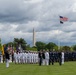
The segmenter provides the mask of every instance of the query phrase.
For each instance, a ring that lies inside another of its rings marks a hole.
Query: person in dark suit
[[[45,50],[43,50],[42,53],[42,65],[45,65]]]
[[[53,66],[54,64],[54,51],[52,51],[51,54],[51,62]]]
[[[58,53],[59,59],[59,64],[61,67],[62,63],[62,53],[60,52]]]
[[[39,59],[39,66],[43,65],[42,64],[42,51],[39,51],[38,55]]]
[[[9,54],[9,50],[6,50],[5,53],[5,57],[6,63],[6,67],[9,67],[9,58],[10,60]]]
[[[49,66],[51,62],[51,51],[49,51]]]
[[[7,49],[7,46],[5,45],[3,45],[4,51],[3,60],[3,64],[5,61],[5,53]]]

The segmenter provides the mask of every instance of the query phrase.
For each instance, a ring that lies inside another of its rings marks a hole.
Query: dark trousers
[[[3,54],[3,64],[5,60],[5,56]]]
[[[59,63],[60,67],[62,64],[62,60],[63,59],[59,58]]]
[[[51,59],[49,59],[49,66],[51,62]]]
[[[51,62],[53,66],[54,64],[54,59],[51,59]]]
[[[12,63],[14,60],[14,55],[12,55]]]
[[[39,66],[41,66],[42,62],[42,58],[39,58]]]

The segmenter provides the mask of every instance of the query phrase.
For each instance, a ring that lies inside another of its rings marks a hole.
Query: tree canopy
[[[50,42],[46,45],[46,48],[49,50],[54,50],[54,47],[58,45],[54,44],[56,43]]]
[[[36,43],[36,47],[30,47],[30,44],[26,44],[28,43],[22,38],[14,38],[13,42],[9,42],[6,44],[7,46],[10,45],[11,47],[11,45],[16,49],[17,46],[21,45],[22,49],[24,50],[28,49],[26,50],[39,50],[37,51],[42,50],[46,49],[45,50],[47,49],[52,51],[53,50],[58,51],[58,47],[55,43],[51,42],[45,43],[41,41],[37,41]],[[59,50],[69,51],[74,50],[72,51],[76,51],[76,45],[71,46],[73,47],[67,46],[63,46],[59,47],[62,48]],[[1,43],[0,41],[0,45],[1,47]]]
[[[40,42],[36,42],[36,46],[38,51],[41,50],[46,49],[46,43],[39,41]]]

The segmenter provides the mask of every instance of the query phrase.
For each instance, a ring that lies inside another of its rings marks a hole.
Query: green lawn
[[[58,63],[53,64],[55,65],[45,66],[40,66],[37,64],[18,64],[10,63],[10,67],[8,68],[5,67],[5,62],[4,64],[0,63],[0,75],[76,75],[76,62],[65,62],[65,64],[61,66],[60,67]]]

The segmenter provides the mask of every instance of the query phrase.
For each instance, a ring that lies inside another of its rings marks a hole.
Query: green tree
[[[11,46],[12,45],[13,47],[13,42],[10,42],[5,45],[8,46],[8,45]]]
[[[37,43],[36,41],[36,46],[38,51],[41,50],[46,49],[46,43],[39,41]]]
[[[55,51],[58,51],[58,46],[54,46]]]
[[[66,51],[70,51],[72,49],[68,46],[64,46],[63,45],[62,50]]]
[[[76,45],[73,45],[72,47],[75,52],[76,50]]]
[[[57,45],[55,43],[51,42],[49,42],[46,46],[47,49],[50,50],[54,50],[54,48],[58,49],[56,47]]]
[[[26,48],[26,44],[27,44],[25,40],[23,38],[17,39],[19,38],[14,38],[14,39],[13,43],[15,47],[21,45],[22,49],[25,50]]]

